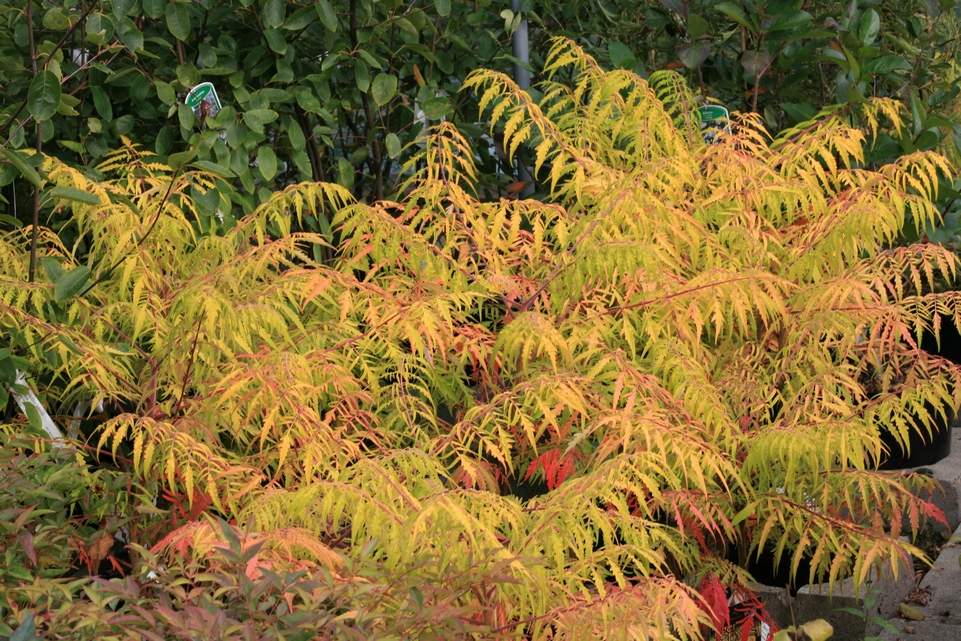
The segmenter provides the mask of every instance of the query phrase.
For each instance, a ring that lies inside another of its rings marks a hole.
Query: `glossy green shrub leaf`
[[[608,52],[612,63],[616,68],[627,69],[633,69],[636,64],[636,57],[629,47],[617,41],[612,40],[608,44]]]
[[[385,145],[389,158],[395,158],[399,156],[401,151],[401,144],[397,134],[391,133],[385,137]]]
[[[172,87],[167,83],[161,80],[155,80],[155,84],[158,97],[165,105],[173,105],[176,101],[176,95]]]
[[[165,9],[166,24],[172,36],[180,40],[187,40],[190,32],[190,19],[188,10],[185,4],[178,2],[168,2]]]
[[[31,82],[28,97],[28,109],[35,119],[39,121],[47,120],[57,113],[61,100],[61,89],[60,82],[56,75],[49,71],[40,71]]]
[[[741,63],[745,70],[754,77],[765,72],[771,63],[771,55],[765,51],[745,51],[742,57]]]
[[[176,67],[176,72],[177,78],[181,85],[188,89],[200,83],[200,75],[196,66],[191,62],[186,62]]]
[[[165,6],[168,0],[141,0],[141,5],[144,13],[151,18],[156,19],[164,16]]]
[[[21,154],[21,152],[11,149],[2,149],[0,152],[12,165],[16,167],[20,174],[36,187],[41,187],[41,178],[35,169],[29,165],[25,158]]]
[[[915,147],[920,151],[927,151],[935,148],[940,140],[939,136],[935,131],[929,130],[924,130],[914,142]]]
[[[321,23],[328,31],[335,32],[339,25],[336,15],[329,1],[330,0],[319,0],[315,4],[316,11]]]
[[[101,200],[95,195],[86,191],[70,187],[62,186],[58,186],[51,189],[48,193],[53,198],[91,205],[96,205],[101,204]]]
[[[17,376],[16,368],[9,355],[9,348],[7,348],[8,354],[2,358],[0,358],[0,386],[4,389],[9,385],[15,383]],[[0,404],[0,408],[5,408],[6,404]]]
[[[136,0],[112,0],[111,5],[114,15],[119,18],[123,18],[129,15],[135,8],[136,4]]]
[[[294,93],[298,105],[305,111],[316,114],[323,113],[323,109],[319,101],[312,91],[306,87],[298,87]]]
[[[449,99],[442,96],[438,96],[427,100],[424,104],[423,109],[425,117],[429,120],[439,120],[449,116],[452,112],[452,108]]]
[[[350,190],[354,186],[355,176],[355,168],[346,158],[338,158],[337,162],[338,174],[338,182]]]
[[[858,36],[864,46],[870,46],[874,41],[880,30],[881,24],[879,15],[875,9],[870,8],[865,10],[861,17],[858,29]]]
[[[315,8],[308,5],[296,10],[293,14],[288,17],[283,26],[285,30],[292,31],[298,31],[303,29],[310,25],[313,21],[319,19]]]
[[[265,0],[263,11],[263,19],[266,25],[273,28],[278,28],[283,25],[285,17],[285,4],[284,0]]]
[[[68,28],[70,23],[65,11],[62,7],[54,7],[46,12],[43,17],[42,23],[45,29],[54,30],[64,30]]]
[[[91,271],[86,265],[81,265],[64,274],[55,284],[54,295],[54,300],[59,303],[68,299],[81,292],[91,276]]]
[[[908,61],[900,57],[891,55],[888,55],[873,59],[865,63],[861,69],[862,74],[883,73],[887,73],[898,70],[910,70],[912,67]]]
[[[225,178],[230,178],[235,176],[234,172],[227,168],[219,164],[204,160],[198,160],[191,163],[195,166],[206,171]]]
[[[44,257],[40,262],[43,268],[51,282],[55,283],[66,273],[61,266],[59,261],[52,257]]]
[[[134,117],[130,114],[126,114],[116,118],[113,122],[113,131],[119,136],[127,135],[133,130],[135,123]]]
[[[43,420],[37,408],[31,403],[25,403],[23,409],[28,421],[29,426],[36,432],[43,432]]]
[[[697,13],[692,13],[688,19],[687,25],[688,37],[692,40],[696,40],[703,35],[708,33],[710,29],[710,23]]]
[[[196,119],[194,112],[189,106],[183,103],[177,103],[177,111],[179,123],[182,128],[189,130],[194,127]]]
[[[357,59],[354,63],[354,75],[357,88],[363,93],[367,92],[370,86],[370,78],[368,64],[365,60]]]
[[[794,10],[778,14],[767,31],[771,32],[784,31],[802,28],[810,28],[813,22],[813,16],[808,12],[801,10]]]
[[[279,55],[285,54],[287,50],[287,42],[283,33],[276,29],[268,29],[264,31],[264,36],[271,50]]]
[[[115,21],[114,26],[121,41],[126,48],[132,52],[136,52],[143,49],[144,43],[144,38],[143,34],[133,21],[128,18],[123,18]]]
[[[789,103],[781,103],[780,106],[786,113],[798,123],[806,121],[812,118],[816,115],[817,111],[811,103],[801,103],[797,104]]]
[[[109,121],[113,119],[113,109],[112,104],[108,95],[104,88],[99,86],[92,86],[91,93],[96,111],[104,120]]]
[[[267,181],[273,180],[277,172],[277,159],[274,150],[268,145],[259,147],[257,155],[258,165],[258,170],[263,179]]]
[[[392,75],[381,73],[374,78],[371,89],[371,94],[375,102],[379,106],[383,106],[389,102],[394,96],[396,92],[398,84],[398,79]]]
[[[731,2],[725,1],[714,5],[714,9],[725,15],[747,30],[750,33],[757,34],[758,28],[754,21],[750,18],[738,4]]]
[[[306,140],[303,132],[299,124],[291,121],[285,128],[292,148],[297,151],[303,151],[306,147]]]
[[[197,154],[197,149],[192,149],[187,151],[173,154],[170,155],[167,160],[167,164],[171,169],[176,170],[185,164],[193,161]]]
[[[687,68],[692,69],[699,67],[707,58],[710,54],[711,46],[709,42],[701,40],[694,42],[680,45],[677,52],[680,60]]]

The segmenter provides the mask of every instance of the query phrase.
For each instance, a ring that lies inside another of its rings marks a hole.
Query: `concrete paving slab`
[[[961,641],[961,628],[950,626],[945,626],[934,622],[924,621],[908,621],[900,620],[894,623],[897,632],[886,631],[879,637],[884,641]]]
[[[826,619],[835,630],[832,641],[861,641],[866,637],[877,635],[883,628],[878,624],[869,620],[866,625],[864,617],[841,611],[841,607],[864,611],[865,587],[855,597],[854,580],[850,578],[837,584],[832,592],[823,584],[806,586],[799,589],[796,595],[790,596],[786,589],[758,585],[752,586],[774,620],[782,627],[791,625],[793,621],[801,623],[817,619]],[[897,609],[901,599],[915,588],[915,581],[911,567],[904,566],[899,569],[897,579],[888,567],[873,581],[874,603],[868,610],[867,617],[886,619]]]
[[[923,620],[913,621],[896,618],[889,621],[899,632],[886,631],[879,637],[884,641],[961,641],[961,566],[958,561],[961,557],[961,526],[952,535],[958,539],[946,546],[939,555],[933,568],[926,574],[919,587],[927,599],[927,603],[910,603],[925,616]]]

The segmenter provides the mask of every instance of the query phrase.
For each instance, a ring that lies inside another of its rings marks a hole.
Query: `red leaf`
[[[751,633],[758,624],[769,626],[771,635],[777,632],[779,628],[768,612],[763,602],[750,590],[743,586],[736,586],[733,590],[732,601],[737,604],[733,607],[735,614],[735,618],[738,622],[739,634],[741,641],[748,641],[751,637]]]
[[[525,481],[529,480],[537,470],[540,465],[540,459],[538,458],[531,462],[523,478],[524,482]]]
[[[949,525],[944,512],[936,505],[932,502],[928,501],[922,501],[922,505],[926,516],[929,518],[933,518],[946,527]]]
[[[543,469],[548,490],[553,490],[561,484],[575,471],[573,452],[561,457],[561,450],[547,450],[531,463],[524,478],[526,481],[537,471],[538,467]]]
[[[715,574],[711,573],[704,577],[699,587],[698,591],[705,601],[700,605],[709,616],[716,631],[720,632],[731,625],[730,609],[725,588]]]
[[[126,576],[126,571],[121,561],[114,556],[110,555],[106,558],[113,568],[115,572],[122,576]]]
[[[28,529],[23,529],[17,533],[17,534],[21,547],[24,553],[33,566],[38,566],[38,561],[34,546],[34,538],[32,533]]]

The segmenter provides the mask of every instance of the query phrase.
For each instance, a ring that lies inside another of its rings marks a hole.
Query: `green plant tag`
[[[728,109],[719,105],[709,105],[698,109],[704,141],[708,144],[715,144],[717,135],[719,131],[723,131],[729,134],[731,133],[730,120],[730,115]]]
[[[204,82],[193,87],[185,98],[185,104],[193,110],[195,116],[201,123],[205,122],[207,118],[215,117],[222,107],[222,104],[216,91],[212,83],[208,82]]]

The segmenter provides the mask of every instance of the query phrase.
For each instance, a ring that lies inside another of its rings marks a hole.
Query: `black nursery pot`
[[[897,441],[891,433],[882,430],[882,441],[890,453],[889,458],[878,467],[883,470],[897,470],[930,465],[943,459],[950,454],[951,440],[951,425],[956,413],[956,408],[948,408],[946,419],[940,416],[933,405],[927,403],[925,408],[934,420],[934,434],[928,434],[924,428],[917,430],[911,428],[907,452]],[[919,346],[926,352],[939,356],[956,364],[961,364],[961,335],[952,321],[946,320],[941,324],[940,337],[940,345],[935,335],[929,332],[923,335]]]
[[[797,594],[798,589],[809,584],[810,572],[810,558],[806,556],[801,559],[797,572],[792,581],[791,574],[791,568],[793,557],[789,550],[783,553],[778,563],[774,562],[775,557],[774,548],[766,547],[759,556],[755,553],[749,557],[747,569],[758,584],[779,588],[787,588],[792,596]],[[732,560],[736,562],[736,558]]]
[[[951,431],[950,422],[954,416],[954,412],[949,410],[946,419],[936,413],[934,405],[926,404],[925,408],[929,411],[934,421],[932,426],[933,434],[928,434],[927,430],[918,423],[918,429],[910,428],[907,451],[889,431],[882,431],[881,440],[889,452],[888,458],[878,467],[882,470],[897,470],[930,465],[935,463],[945,458],[950,454],[951,438]]]

